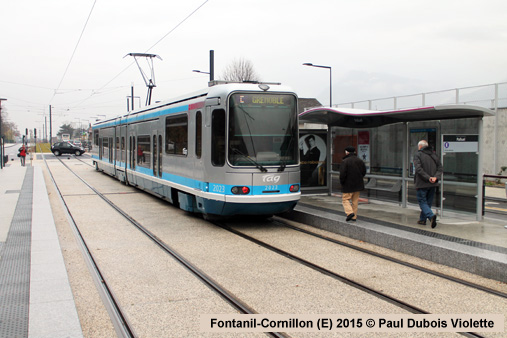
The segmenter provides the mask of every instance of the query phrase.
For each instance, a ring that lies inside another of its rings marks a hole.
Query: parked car
[[[59,142],[52,145],[51,150],[55,156],[59,156],[63,154],[74,154],[78,156],[79,156],[85,152],[85,150],[83,147],[74,145],[71,143],[67,141],[62,141],[64,142]]]

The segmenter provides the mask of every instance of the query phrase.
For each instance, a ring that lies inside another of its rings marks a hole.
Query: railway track
[[[120,208],[76,173],[59,158],[60,163],[64,166],[77,178],[87,186],[98,196],[126,219],[135,227],[161,248],[164,252],[168,254],[190,271],[194,276],[220,296],[241,314],[256,314],[257,312],[242,301],[184,257]],[[54,184],[60,195],[60,199],[65,206],[71,225],[77,237],[90,270],[99,288],[101,296],[105,300],[105,304],[114,326],[119,337],[136,337],[135,330],[126,317],[112,290],[108,285],[106,280],[88,247],[85,240],[72,216],[70,209],[68,208],[49,167],[46,162],[46,166]],[[275,332],[265,332],[267,336],[277,338],[290,337],[283,333]],[[87,163],[79,159],[82,162]]]
[[[331,277],[392,304],[400,308],[415,314],[431,314],[431,313],[414,305],[408,303],[396,297],[391,296],[379,290],[377,290],[357,281],[351,279],[317,264],[311,262],[304,258],[298,256],[239,231],[224,223],[218,222],[212,222],[217,226],[276,253],[297,262],[323,274]],[[423,272],[455,283],[464,285],[470,288],[484,292],[503,298],[507,298],[507,293],[506,293],[474,283],[425,268],[397,259],[384,255],[353,245],[343,242],[300,228],[285,223],[278,220],[273,222],[283,226],[306,234],[315,237],[358,251]],[[466,337],[483,337],[482,335],[471,332],[460,332],[460,334]]]
[[[70,171],[96,194],[113,208],[151,240],[190,271],[200,280],[217,293],[239,312],[253,314],[257,313],[253,308],[227,290],[227,288],[221,285],[179,253],[146,227],[141,224],[83,179],[69,167],[60,161]],[[355,288],[392,304],[406,311],[417,314],[428,314],[429,311],[392,296],[348,277],[342,275],[289,252],[239,231],[229,224],[214,222],[218,226],[233,234],[291,260]],[[500,291],[491,289],[485,287],[413,265],[399,260],[395,260],[385,255],[380,255],[356,246],[341,242],[325,236],[319,235],[303,229],[292,226],[277,220],[270,224],[281,227],[287,227],[292,230],[314,237],[318,235],[321,240],[329,242],[370,255],[374,255],[379,258],[417,270],[446,280],[455,283],[501,298],[507,298],[506,294]],[[130,326],[125,318],[121,319],[121,314],[115,326],[122,327]],[[462,335],[469,337],[482,337],[481,335],[471,332],[463,332]],[[277,337],[288,337],[283,333],[269,333],[268,336]],[[110,311],[110,313],[121,313],[121,306],[119,309]],[[97,278],[105,282],[103,276]],[[114,299],[114,295],[109,296]],[[98,266],[95,270],[99,270]]]
[[[305,234],[325,240],[336,244],[345,247],[391,262],[423,272],[455,283],[464,285],[474,289],[478,290],[503,298],[507,298],[507,293],[488,287],[446,274],[442,273],[442,272],[426,268],[409,262],[386,255],[355,245],[313,232],[287,223],[281,220],[275,220],[274,222],[283,226]]]

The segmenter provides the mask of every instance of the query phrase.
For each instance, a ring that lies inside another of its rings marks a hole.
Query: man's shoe
[[[347,222],[351,220],[355,215],[356,214],[352,213],[348,215],[347,214],[346,220]]]
[[[416,222],[418,223],[416,224],[422,225],[426,225],[426,221],[424,220],[420,220]]]
[[[435,228],[437,226],[437,222],[436,221],[437,217],[435,214],[431,219],[431,228]]]

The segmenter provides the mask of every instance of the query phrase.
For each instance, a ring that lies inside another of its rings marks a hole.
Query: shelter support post
[[[483,119],[482,117],[478,119],[478,157],[477,180],[477,185],[476,212],[476,216],[477,221],[481,221],[483,218],[482,213],[483,215],[483,192],[482,194],[483,186],[482,188],[483,182]]]
[[[331,196],[332,194],[332,172],[331,174],[332,166],[333,141],[332,136],[332,127],[328,125],[327,138],[327,142],[328,146],[326,147],[327,149],[327,159],[326,163],[328,191],[328,195]]]
[[[445,155],[443,147],[444,147],[443,136],[442,134],[441,136],[441,141],[440,139],[441,147],[441,152],[440,157],[441,163],[444,169],[441,179],[439,182],[440,196],[440,217],[443,218],[444,214],[444,203],[445,199],[444,194],[444,174],[445,170],[444,159],[444,155]]]
[[[408,160],[409,162],[408,156],[409,138],[408,127],[408,123],[404,122],[403,136],[405,141],[405,145],[403,148],[403,153],[402,176],[402,207],[405,208],[407,207],[407,198],[408,170]]]

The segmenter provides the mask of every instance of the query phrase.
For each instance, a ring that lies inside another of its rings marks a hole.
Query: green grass
[[[51,152],[51,148],[49,143],[37,143],[36,149],[36,153],[49,153]]]

